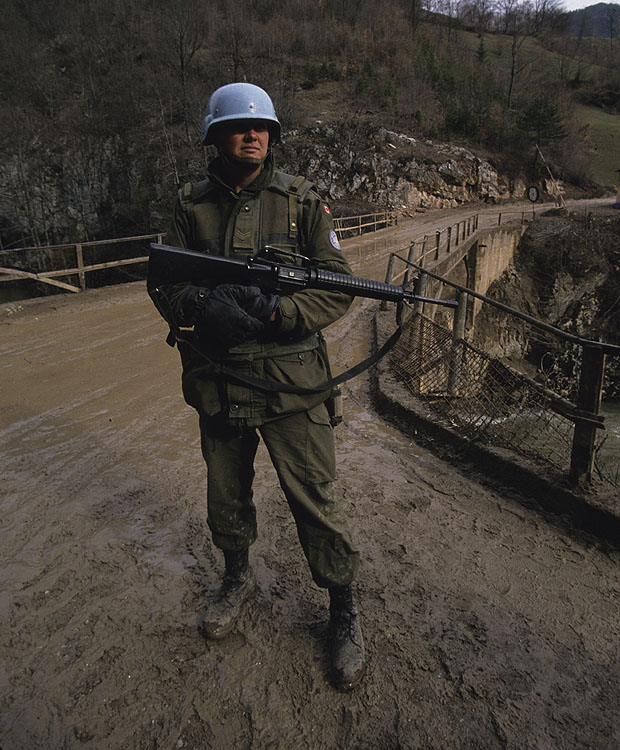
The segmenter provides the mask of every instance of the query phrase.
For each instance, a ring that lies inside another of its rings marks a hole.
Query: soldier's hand
[[[204,290],[203,304],[194,327],[200,341],[205,344],[214,344],[227,349],[244,342],[257,336],[264,328],[263,322],[245,310],[242,303],[254,296],[246,293],[247,287],[241,285],[223,284],[212,290]]]
[[[277,310],[280,303],[280,296],[273,294],[264,294],[258,287],[250,286],[240,288],[238,299],[240,306],[247,312],[255,318],[266,324],[275,320]]]
[[[190,286],[186,293],[182,303],[180,319],[179,317],[176,322],[180,325],[190,327],[194,325],[198,320],[204,307],[211,290],[200,287]]]

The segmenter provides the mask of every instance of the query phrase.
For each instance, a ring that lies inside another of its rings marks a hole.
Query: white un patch
[[[341,250],[341,248],[336,232],[332,229],[329,234],[329,239],[332,246],[337,250]]]

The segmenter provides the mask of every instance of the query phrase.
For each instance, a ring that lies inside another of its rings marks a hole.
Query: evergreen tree
[[[517,126],[519,131],[528,142],[542,147],[556,141],[564,140],[567,136],[567,131],[556,104],[541,94],[530,100],[520,114],[517,120]]]

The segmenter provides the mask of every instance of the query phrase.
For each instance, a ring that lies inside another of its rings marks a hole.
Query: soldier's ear
[[[223,130],[220,124],[216,124],[211,127],[209,135],[210,139],[210,143],[219,151],[221,147],[222,139],[222,134]]]
[[[269,146],[270,148],[274,145],[278,143],[280,139],[280,128],[270,125],[268,129],[269,129]]]

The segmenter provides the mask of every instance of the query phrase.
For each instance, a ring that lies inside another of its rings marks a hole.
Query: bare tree
[[[422,16],[422,0],[409,0],[408,12],[411,29],[411,34],[412,40],[414,40],[420,25]]]
[[[433,4],[431,7],[432,10],[443,15],[446,19],[445,27],[447,31],[448,42],[450,43],[454,30],[458,27],[462,14],[462,8],[463,4],[462,0],[434,0]]]
[[[191,141],[190,124],[192,120],[193,106],[189,90],[192,70],[197,55],[204,45],[208,30],[207,16],[204,3],[199,0],[172,0],[163,5],[160,10],[155,12],[153,19],[159,33],[159,43],[165,52],[165,60],[173,76],[173,89],[176,93],[180,117],[183,123],[187,142]]]
[[[509,77],[507,91],[507,103],[508,109],[512,109],[516,82],[521,74],[530,64],[530,60],[524,58],[522,51],[527,38],[532,35],[531,6],[528,2],[520,4],[511,4],[505,0],[505,15],[503,21],[505,28],[505,32],[510,38],[510,58]]]
[[[518,11],[519,4],[519,0],[498,0],[494,10],[496,11],[495,22],[496,27],[502,34],[509,34],[515,15]]]
[[[608,65],[612,68],[613,62],[614,39],[616,39],[618,35],[618,31],[620,15],[620,7],[615,4],[607,4],[605,7],[605,18],[607,30],[609,37],[609,60]]]
[[[477,33],[482,33],[488,31],[491,27],[494,16],[494,6],[492,0],[469,0],[461,5],[462,19],[473,25]]]
[[[531,33],[537,35],[547,29],[553,30],[563,12],[561,0],[531,0],[530,7],[530,13]]]

